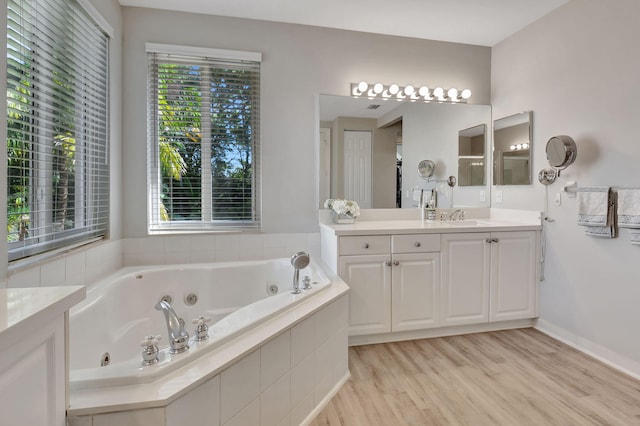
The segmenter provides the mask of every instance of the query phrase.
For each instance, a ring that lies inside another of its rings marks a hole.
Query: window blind
[[[148,52],[149,73],[148,86],[149,181],[149,231],[175,231],[217,229],[254,229],[260,227],[259,173],[260,75],[260,61],[218,58],[170,53]]]
[[[108,131],[108,37],[75,0],[7,0],[7,143],[8,233],[9,261],[105,236],[108,230],[109,203]]]

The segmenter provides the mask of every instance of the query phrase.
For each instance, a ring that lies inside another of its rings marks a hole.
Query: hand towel
[[[615,238],[617,235],[617,228],[615,210],[615,205],[613,193],[610,187],[582,187],[577,190],[578,214],[578,225],[585,226],[585,233],[588,235],[609,238]]]
[[[620,227],[631,228],[640,228],[640,188],[630,188],[626,189],[618,189],[618,206],[617,210],[618,216],[618,223]]]

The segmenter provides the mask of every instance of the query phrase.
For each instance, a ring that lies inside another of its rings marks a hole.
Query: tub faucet
[[[308,253],[301,251],[294,254],[291,258],[291,263],[294,268],[293,282],[293,286],[292,293],[297,294],[302,293],[299,285],[299,273],[300,269],[304,269],[309,265],[310,261],[310,257]]]
[[[189,349],[189,335],[184,326],[184,321],[179,318],[172,307],[171,304],[164,300],[162,300],[155,305],[155,309],[163,312],[166,321],[169,339],[170,349],[169,353],[174,354],[181,353]]]

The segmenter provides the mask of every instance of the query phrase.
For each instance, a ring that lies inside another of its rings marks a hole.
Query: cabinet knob
[[[488,238],[486,238],[485,241],[487,243],[491,243],[492,241],[492,239]]]
[[[419,242],[415,242],[415,247],[421,247],[421,243]]]
[[[369,243],[364,243],[363,246],[364,249],[368,249],[369,247]]]
[[[399,264],[399,260],[398,262],[397,260],[393,262],[393,265],[398,266]]]
[[[494,238],[490,241],[493,243],[498,243],[499,241],[499,239],[498,238]]]
[[[391,265],[391,261],[386,261],[385,264],[385,266],[390,267]]]

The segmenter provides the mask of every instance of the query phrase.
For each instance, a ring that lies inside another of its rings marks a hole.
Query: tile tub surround
[[[125,266],[157,265],[183,263],[221,262],[243,260],[263,260],[287,257],[300,250],[308,251],[312,257],[320,257],[320,238],[319,233],[266,234],[258,233],[236,234],[211,234],[158,235],[142,238],[130,238],[97,242],[62,252],[50,259],[17,261],[10,264],[6,280],[0,282],[0,288],[44,287],[74,285],[87,285]]]
[[[347,353],[347,285],[338,280],[331,288],[319,295],[264,323],[209,355],[153,383],[72,393],[68,419],[71,426],[90,424],[94,425],[121,424],[152,425],[298,425],[310,422],[349,377]]]

